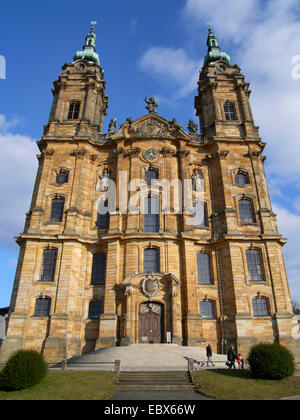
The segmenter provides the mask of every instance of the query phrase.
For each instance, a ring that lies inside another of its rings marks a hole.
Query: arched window
[[[240,219],[241,223],[255,223],[255,220],[253,211],[252,202],[248,199],[243,199],[239,200],[239,207]]]
[[[158,249],[149,248],[144,250],[144,272],[146,273],[150,272],[155,273],[159,273],[160,271],[160,264],[159,260],[160,258],[160,254]]]
[[[214,319],[215,317],[214,305],[213,302],[209,301],[201,301],[200,304],[200,315],[201,315],[203,319]]]
[[[228,121],[235,121],[237,120],[237,116],[235,106],[235,104],[230,102],[226,102],[224,105],[224,109],[225,119]]]
[[[91,282],[92,285],[100,285],[105,284],[106,263],[106,254],[104,253],[98,253],[93,255],[92,275]]]
[[[159,232],[159,201],[158,197],[146,197],[145,199],[145,203],[144,210],[145,208],[144,221],[144,232],[152,233],[156,233]]]
[[[246,250],[246,254],[248,269],[250,280],[251,281],[255,282],[259,282],[264,281],[263,271],[262,267],[261,256],[260,251],[254,249]]]
[[[43,256],[40,275],[40,281],[47,282],[53,282],[55,274],[57,257],[57,249],[45,249],[43,252]]]
[[[241,187],[243,187],[248,184],[249,184],[249,179],[248,174],[240,171],[235,174],[235,184]]]
[[[89,304],[89,309],[88,318],[91,319],[99,319],[101,315],[103,312],[103,301],[91,301]]]
[[[34,316],[36,316],[45,317],[50,315],[51,299],[49,298],[37,298],[35,303],[35,307]]]
[[[210,255],[207,253],[198,253],[197,256],[197,262],[198,280],[198,284],[203,285],[207,285],[212,284],[211,274],[210,259]]]
[[[77,120],[79,118],[80,102],[73,102],[71,103],[70,103],[68,115],[68,120]]]
[[[256,298],[252,300],[253,310],[253,315],[257,317],[262,316],[268,316],[269,314],[268,303],[267,299],[261,298]]]
[[[54,223],[58,223],[62,222],[63,217],[64,203],[65,202],[64,198],[58,197],[60,198],[54,198],[51,203],[51,209],[50,218],[50,222]]]
[[[145,172],[145,180],[148,185],[151,186],[152,179],[153,180],[158,180],[159,178],[159,174],[158,170],[152,169],[150,169]]]
[[[62,185],[68,183],[69,172],[66,170],[61,169],[56,175],[56,184],[58,185]]]

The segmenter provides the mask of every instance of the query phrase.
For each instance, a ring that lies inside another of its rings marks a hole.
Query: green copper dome
[[[209,63],[213,64],[219,60],[222,60],[231,65],[230,60],[230,56],[226,53],[221,51],[221,50],[218,44],[218,40],[210,27],[209,29],[209,33],[207,41],[208,51],[207,55],[205,56],[204,65],[211,64]]]
[[[74,61],[79,60],[84,60],[95,63],[95,64],[100,65],[99,57],[97,53],[95,48],[96,46],[96,36],[94,32],[95,31],[94,27],[92,27],[90,32],[86,37],[85,39],[86,41],[82,51],[77,51],[73,58]]]

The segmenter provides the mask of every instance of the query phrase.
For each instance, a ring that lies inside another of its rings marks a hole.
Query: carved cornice
[[[124,157],[126,157],[131,158],[136,157],[140,154],[141,150],[139,147],[135,147],[135,148],[127,150],[124,151],[123,154],[124,152]]]
[[[76,157],[76,158],[81,160],[85,159],[85,158],[87,155],[87,150],[85,149],[77,149],[73,151],[71,155]]]

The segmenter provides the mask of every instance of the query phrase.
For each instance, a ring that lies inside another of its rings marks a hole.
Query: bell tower
[[[259,140],[258,128],[255,126],[249,100],[251,92],[249,89],[250,84],[245,81],[245,77],[241,74],[239,66],[230,64],[232,63],[228,54],[221,51],[217,38],[210,27],[207,41],[208,51],[204,61],[204,65],[201,71],[198,86],[198,95],[195,100],[196,113],[200,120],[201,134],[210,137],[224,137],[224,135],[231,138],[250,138]]]
[[[97,138],[102,131],[103,125],[103,121],[108,105],[108,99],[105,95],[105,88],[104,71],[100,64],[99,57],[96,51],[96,38],[95,31],[93,26],[85,39],[85,44],[82,51],[77,51],[71,64],[65,64],[62,68],[62,72],[59,76],[58,80],[54,82],[53,95],[53,101],[49,118],[48,125],[44,129],[44,137],[51,137],[55,136],[60,137],[68,136],[77,137],[90,137]]]

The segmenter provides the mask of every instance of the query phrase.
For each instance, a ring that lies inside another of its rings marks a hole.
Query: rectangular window
[[[261,258],[260,252],[257,250],[247,250],[246,253],[247,262],[250,281],[259,282],[264,281],[263,273],[262,269]]]
[[[91,301],[89,305],[89,311],[88,318],[91,319],[99,319],[101,315],[103,312],[103,301]]]
[[[106,261],[106,254],[103,253],[93,254],[92,278],[91,281],[92,285],[100,285],[105,284]]]
[[[61,223],[63,218],[64,203],[64,199],[62,198],[56,198],[52,200],[51,205],[50,222],[55,223]]]
[[[159,255],[159,250],[150,248],[144,251],[144,272],[146,273],[150,272],[154,273],[158,273],[160,272]]]
[[[96,225],[99,228],[108,228],[109,226],[110,217],[108,207],[108,203],[104,203],[104,208],[103,210],[103,206],[99,205],[98,209]],[[105,214],[101,214],[105,208],[107,212]]]
[[[200,303],[200,315],[201,315],[203,319],[214,319],[215,315],[214,314],[214,306],[212,302],[208,301],[203,301],[201,302]]]
[[[241,223],[255,223],[255,222],[252,205],[251,201],[246,199],[243,199],[239,201],[239,205],[240,219]]]
[[[38,316],[42,317],[49,316],[50,314],[51,299],[47,298],[37,298],[36,301],[35,307],[34,316]]]
[[[198,253],[197,256],[197,260],[198,280],[198,284],[204,285],[208,285],[212,284],[211,273],[210,262],[210,258],[209,254],[205,253]]]
[[[194,211],[194,215],[193,222],[195,228],[200,227],[206,227],[207,226],[206,207],[206,203],[195,203],[193,207]]]
[[[257,298],[252,301],[253,305],[253,312],[254,316],[267,316],[269,315],[268,306],[266,299],[261,299]]]
[[[224,107],[225,119],[228,121],[236,121],[237,119],[236,111],[235,109],[235,105],[232,103],[226,103],[225,105],[224,103]]]
[[[41,268],[40,281],[47,282],[53,282],[54,280],[56,267],[57,255],[57,250],[55,249],[47,249],[43,251],[43,257],[42,264]]]
[[[157,197],[147,197],[145,200],[145,204],[144,225],[144,232],[151,233],[155,233],[159,232],[159,201]]]
[[[69,109],[68,116],[68,120],[77,120],[79,116],[80,104],[80,102],[74,102],[70,104]]]

